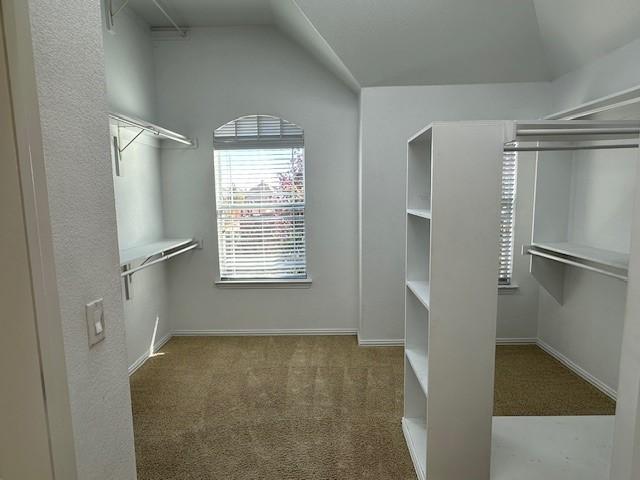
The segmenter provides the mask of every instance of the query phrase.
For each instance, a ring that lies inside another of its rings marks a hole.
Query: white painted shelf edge
[[[405,354],[410,365],[418,381],[425,396],[428,396],[427,390],[428,378],[428,358],[426,353],[410,347],[405,347]]]
[[[190,238],[185,239],[167,239],[154,242],[147,244],[120,250],[120,265],[123,266],[140,260],[144,260],[152,256],[158,255],[164,252],[176,249],[187,245],[195,241]]]
[[[122,125],[126,127],[132,127],[140,130],[140,131],[159,138],[171,140],[183,144],[191,146],[195,146],[196,144],[194,140],[186,136],[147,121],[132,117],[131,117],[118,113],[111,112],[108,114],[111,121],[118,125]]]
[[[411,208],[407,209],[407,214],[427,219],[431,219],[431,210],[425,209],[416,209]]]
[[[426,419],[402,417],[402,427],[405,438],[415,470],[420,480],[426,480],[426,458],[427,448]]]
[[[601,264],[605,266],[627,270],[629,262],[629,254],[591,247],[568,242],[535,242],[530,246],[569,256],[578,259]]]
[[[429,124],[429,125],[420,130],[408,139],[408,144],[416,142],[420,142],[426,140],[430,138],[432,134],[432,130],[433,124]]]
[[[422,303],[425,308],[429,309],[430,292],[429,285],[428,281],[407,281],[406,285],[409,289],[418,299]]]

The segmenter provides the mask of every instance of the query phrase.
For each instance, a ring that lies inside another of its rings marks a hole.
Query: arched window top
[[[238,118],[223,125],[214,131],[214,149],[259,148],[304,147],[304,133],[301,127],[282,118],[268,115],[249,115]]]
[[[266,115],[243,116],[224,125],[214,131],[214,162],[219,268],[220,282],[308,282],[306,265],[304,132],[299,126],[280,118]]]

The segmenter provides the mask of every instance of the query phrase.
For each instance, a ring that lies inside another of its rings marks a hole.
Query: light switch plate
[[[103,299],[98,299],[86,305],[86,317],[89,345],[90,347],[104,340],[105,336],[104,311],[103,304]]]

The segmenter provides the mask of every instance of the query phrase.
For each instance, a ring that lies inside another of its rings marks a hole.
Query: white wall
[[[575,71],[566,74],[552,82],[553,108],[551,113],[575,107],[592,100],[606,96],[640,85],[640,39],[639,39],[616,50],[609,54],[594,61]]]
[[[129,9],[124,9],[117,16],[111,33],[104,28],[104,43],[108,100],[110,110],[154,122],[156,115],[156,96],[153,46],[149,26]],[[121,176],[114,176],[115,193],[119,248],[128,248],[161,239],[164,235],[160,162],[160,153],[151,140],[143,135],[136,140],[122,153]],[[128,363],[130,367],[148,354],[153,342],[162,339],[171,332],[167,308],[166,266],[161,264],[139,272],[133,276],[133,297],[124,301]],[[120,145],[124,146],[138,132],[134,129],[121,129]],[[112,125],[112,134],[118,134],[118,128]]]
[[[613,391],[617,390],[622,334],[624,319],[626,292],[626,284],[616,279],[577,269],[567,268],[565,273],[563,305],[559,304],[549,293],[540,287],[538,323],[538,335],[541,341],[548,345]]]
[[[573,174],[571,188],[571,213],[568,228],[568,241],[620,252],[630,252],[631,222],[633,212],[637,162],[637,150],[596,150],[592,151],[575,152],[573,160]]]
[[[113,186],[109,152],[100,2],[96,0],[75,0],[67,2],[48,2],[29,0],[29,4],[47,181],[60,312],[63,333],[78,479],[127,480],[136,478],[122,302],[120,288]],[[97,298],[104,298],[106,333],[104,341],[89,350],[85,318],[85,304]]]
[[[618,389],[618,381],[627,284],[589,272],[567,269],[565,280],[565,303],[561,306],[541,288],[538,318],[540,339],[613,390]],[[622,251],[628,250],[631,209],[638,152],[600,152],[579,155],[580,166],[574,181],[574,194],[578,195],[573,201],[574,219],[569,227],[574,240],[579,240],[576,235],[596,246]],[[584,103],[640,85],[640,39],[552,82],[553,109],[550,113],[576,107]],[[620,167],[629,173],[615,176]],[[608,234],[617,231],[615,238]],[[590,212],[583,211],[586,205]],[[613,166],[607,162],[617,162]]]
[[[169,310],[173,328],[178,331],[255,330],[299,329],[310,330],[355,330],[357,326],[357,244],[358,101],[357,96],[299,47],[271,27],[194,28],[188,40],[158,41],[155,46],[159,119],[165,126],[199,138],[198,149],[162,150],[163,201],[166,233],[171,236],[195,236],[204,240],[204,249],[169,262]],[[215,287],[214,282],[217,271],[217,247],[212,145],[212,133],[215,128],[242,115],[257,113],[277,115],[301,126],[305,129],[307,207],[306,211],[308,268],[314,284],[308,289],[238,289]]]
[[[362,245],[360,256],[361,273],[360,336],[361,340],[403,340],[404,250],[405,186],[406,166],[406,138],[434,120],[514,119],[535,119],[548,112],[550,93],[547,83],[453,86],[397,87],[364,88],[361,95],[361,159],[362,209],[361,213]],[[528,273],[528,262],[516,254],[514,281],[521,287],[515,293],[499,296],[498,337],[509,338],[531,338],[536,336],[537,286]],[[518,189],[516,245],[528,242],[530,237],[534,167],[532,157],[527,156],[528,160],[521,162]]]
[[[599,150],[595,151],[540,153],[538,168],[538,184],[535,229],[537,242],[567,241],[622,252],[629,252],[630,232],[637,165],[637,150]],[[540,340],[588,373],[610,392],[617,389],[626,289],[626,284],[620,280],[573,268],[567,268],[564,280],[564,299],[561,305],[541,287],[538,326]]]

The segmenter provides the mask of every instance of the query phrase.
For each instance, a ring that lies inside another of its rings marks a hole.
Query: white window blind
[[[507,285],[511,284],[513,268],[514,238],[514,227],[515,205],[517,177],[517,152],[505,152],[503,157],[502,178],[501,211],[499,244],[499,284],[503,285]]]
[[[214,131],[214,155],[220,278],[224,280],[306,279],[304,143],[303,131],[296,125],[276,117],[260,115],[251,115],[230,122]]]

